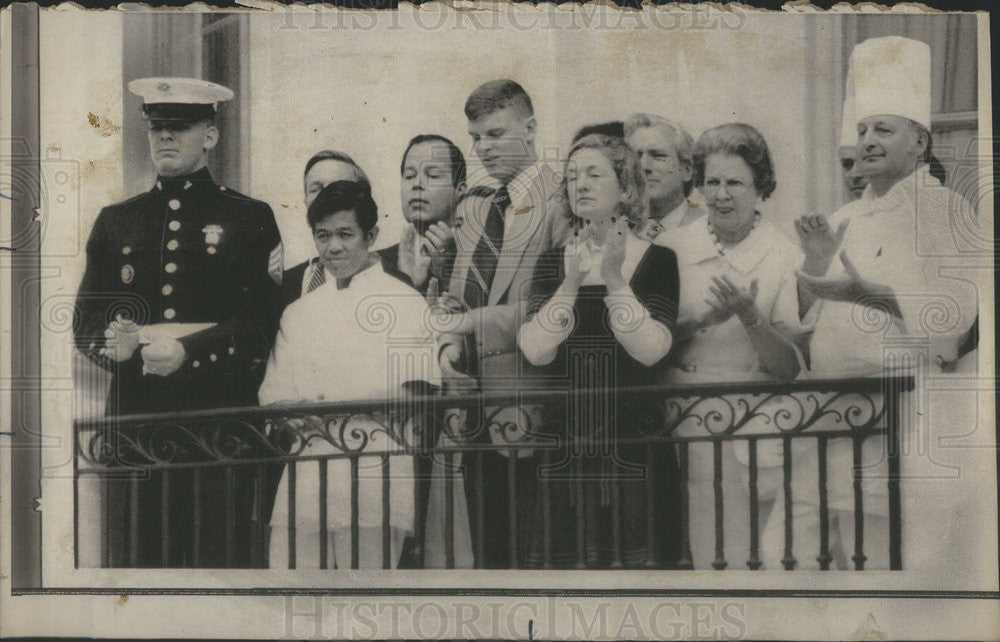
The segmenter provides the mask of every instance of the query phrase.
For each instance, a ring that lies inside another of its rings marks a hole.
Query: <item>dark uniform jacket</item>
[[[270,206],[216,184],[206,168],[187,177],[159,179],[151,191],[101,210],[87,244],[87,266],[77,297],[75,332],[77,347],[91,359],[114,374],[106,412],[110,415],[255,404],[280,313],[281,240]],[[210,323],[215,325],[179,339],[186,351],[185,363],[171,376],[142,375],[141,346],[128,361],[119,364],[102,355],[105,328],[121,313],[143,326],[165,323]]]

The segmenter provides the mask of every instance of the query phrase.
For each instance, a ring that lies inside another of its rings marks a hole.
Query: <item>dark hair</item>
[[[466,180],[467,171],[465,158],[460,149],[450,140],[444,136],[433,134],[423,134],[415,137],[410,140],[403,154],[400,166],[400,175],[404,170],[407,156],[412,147],[416,145],[428,142],[438,142],[442,143],[447,147],[450,158],[449,166],[451,171],[453,186],[457,186]]]
[[[364,170],[356,163],[352,157],[345,153],[334,150],[322,150],[311,157],[307,162],[304,169],[303,176],[307,175],[313,166],[322,161],[329,160],[333,160],[341,162],[350,166],[354,169],[355,180],[366,187],[370,190],[370,182]]]
[[[473,121],[493,113],[510,105],[516,106],[527,116],[533,116],[533,108],[530,98],[527,93],[518,83],[508,79],[502,79],[485,83],[474,90],[465,103],[464,112],[469,121]]]
[[[587,125],[580,128],[573,136],[572,141],[574,144],[582,138],[591,134],[598,134],[606,136],[610,136],[625,139],[624,124],[622,121],[609,121],[601,123]]]
[[[597,134],[590,134],[577,141],[571,148],[566,161],[567,168],[574,154],[583,149],[595,149],[607,158],[611,164],[621,189],[628,195],[628,203],[621,203],[620,213],[633,223],[638,223],[643,209],[642,199],[645,183],[637,154],[621,138]],[[564,170],[563,185],[563,197],[567,203],[566,214],[579,225],[579,220],[568,206],[569,200],[568,187]]]
[[[354,212],[357,223],[365,234],[372,230],[377,223],[378,215],[377,207],[371,195],[370,188],[357,182],[340,180],[329,184],[322,189],[308,208],[307,217],[311,229],[327,218],[335,214],[346,211]]]
[[[773,192],[776,186],[774,168],[767,145],[762,135],[752,126],[742,123],[733,123],[718,126],[706,131],[699,137],[694,153],[695,184],[699,186],[703,185],[706,159],[712,154],[719,153],[735,155],[743,159],[752,171],[755,188],[761,200],[766,200]]]

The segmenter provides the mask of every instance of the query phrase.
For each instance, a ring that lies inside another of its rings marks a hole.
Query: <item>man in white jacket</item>
[[[803,217],[795,224],[806,258],[798,274],[800,311],[805,324],[814,328],[810,346],[812,376],[825,377],[916,375],[916,391],[901,398],[901,428],[902,568],[924,569],[947,563],[951,520],[942,512],[957,509],[968,477],[954,451],[944,451],[940,434],[947,431],[939,415],[927,416],[925,381],[958,357],[957,351],[977,314],[976,288],[966,279],[941,267],[967,251],[955,229],[974,212],[967,202],[930,175],[927,163],[930,144],[930,48],[926,43],[899,37],[869,39],[855,46],[849,65],[845,119],[857,125],[860,171],[869,181],[862,197],[842,207],[827,220],[822,216]],[[831,516],[839,526],[830,542],[839,541],[848,558],[863,558],[864,568],[889,568],[888,453],[884,436],[864,440],[860,465],[855,471],[851,439],[837,439],[830,443],[828,488]],[[813,522],[812,537],[795,541],[797,558],[819,555],[818,507],[804,511],[797,507],[793,515]],[[855,540],[854,476],[861,474],[864,523],[863,544]],[[779,546],[765,535],[764,548]],[[808,474],[806,466],[797,466],[798,474]],[[824,427],[844,430],[845,423]],[[772,532],[784,532],[779,523]]]
[[[308,217],[326,279],[320,287],[289,305],[282,314],[281,325],[259,394],[260,404],[384,399],[386,411],[393,410],[406,392],[426,393],[440,383],[436,345],[427,322],[430,311],[421,294],[398,279],[386,274],[377,255],[370,251],[377,236],[377,209],[366,187],[354,181],[336,181],[323,189],[309,207]],[[358,459],[358,560],[353,559],[350,461],[345,458],[329,458],[326,488],[320,488],[324,478],[319,461],[298,462],[293,476],[287,468],[281,480],[271,520],[270,564],[278,568],[320,568],[324,559],[328,568],[380,567],[397,565],[404,538],[414,527],[414,480],[412,455],[390,456],[389,521],[391,559],[383,559],[382,454],[413,445],[412,425],[403,426],[401,435],[387,429],[386,412],[301,420],[292,452],[311,457],[355,452],[371,454]],[[288,504],[290,484],[295,484],[294,512]],[[289,521],[294,515],[295,547],[291,547]],[[318,535],[325,528],[327,550],[323,554]],[[318,503],[326,495],[325,523]]]

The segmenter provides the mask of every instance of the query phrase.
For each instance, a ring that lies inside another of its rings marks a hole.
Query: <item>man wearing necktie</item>
[[[535,147],[536,123],[530,98],[518,83],[506,79],[487,82],[471,93],[464,108],[475,152],[487,173],[498,185],[493,189],[482,186],[471,188],[459,204],[455,216],[457,256],[446,300],[450,313],[443,322],[453,335],[445,336],[441,353],[443,372],[457,376],[461,364],[486,392],[516,391],[524,386],[526,372],[516,344],[516,333],[522,322],[535,262],[544,251],[564,245],[569,235],[569,222],[561,196],[559,175],[539,159]],[[524,533],[532,513],[533,477],[529,451],[496,450],[483,453],[481,470],[476,457],[465,457],[465,480],[478,567],[515,567],[523,557]],[[468,422],[473,441],[486,444],[523,441],[542,418],[537,405],[505,408],[486,407]],[[517,457],[513,490],[509,486],[508,455]],[[512,519],[518,530],[511,534]],[[482,482],[481,495],[476,485]]]

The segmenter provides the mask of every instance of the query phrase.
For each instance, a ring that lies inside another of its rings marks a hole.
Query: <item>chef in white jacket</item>
[[[309,207],[308,218],[326,276],[324,283],[286,308],[259,395],[260,404],[385,399],[387,410],[409,392],[427,392],[440,383],[435,342],[429,329],[428,305],[417,291],[383,271],[381,261],[370,251],[377,235],[377,209],[367,188],[354,181],[337,181],[325,187]],[[281,479],[271,520],[270,564],[280,569],[289,567],[289,484],[295,483],[295,568],[320,568],[320,528],[326,528],[327,567],[352,568],[351,514],[351,475],[349,459],[340,458],[328,460],[325,524],[321,525],[319,461],[297,462],[294,478],[287,467]],[[325,424],[314,418],[300,422],[300,433],[309,439],[301,456],[326,455],[361,449],[365,453],[397,452],[413,441],[411,425],[386,431],[386,413],[379,411]],[[359,457],[358,486],[359,567],[382,568],[382,457]],[[390,566],[396,567],[404,538],[414,529],[414,488],[412,455],[398,454],[390,457]]]
[[[826,378],[894,374],[916,376],[916,391],[904,395],[901,406],[902,540],[903,569],[927,569],[947,562],[952,512],[962,500],[964,476],[956,450],[943,450],[941,435],[950,431],[945,416],[928,414],[925,382],[957,358],[957,351],[977,314],[977,288],[962,274],[944,269],[966,250],[956,230],[975,213],[963,198],[943,185],[928,172],[931,121],[930,48],[924,43],[899,36],[869,39],[855,46],[849,65],[845,107],[858,132],[857,148],[862,172],[870,181],[862,197],[838,209],[828,220],[822,216],[803,217],[795,224],[806,259],[797,275],[800,315],[813,332],[809,348],[811,376]],[[887,458],[886,439],[876,436],[863,441],[861,465],[864,519],[863,555],[866,569],[889,567]],[[836,439],[829,445],[829,507],[840,532],[831,533],[831,543],[838,541],[849,559],[855,554],[852,444],[848,439]],[[795,541],[796,557],[815,557],[819,552],[818,527],[811,530],[817,539]],[[795,507],[796,519],[818,521],[818,507]],[[775,537],[764,535],[763,548],[780,546]],[[782,523],[768,525],[776,537],[784,531]],[[842,422],[827,428],[846,428]]]

